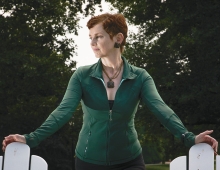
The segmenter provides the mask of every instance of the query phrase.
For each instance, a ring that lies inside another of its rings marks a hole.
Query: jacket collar
[[[125,57],[122,56],[122,61],[123,59],[124,65],[122,79],[133,79],[137,76],[136,74],[132,72],[131,66],[127,61],[125,58]],[[97,63],[96,63],[92,69],[90,76],[98,78],[102,78],[102,63],[100,58]]]

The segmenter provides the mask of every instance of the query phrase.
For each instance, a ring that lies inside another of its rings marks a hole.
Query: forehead
[[[98,34],[107,34],[107,33],[103,28],[103,27],[102,23],[100,23],[98,24],[93,27],[89,29],[89,36],[92,36]]]

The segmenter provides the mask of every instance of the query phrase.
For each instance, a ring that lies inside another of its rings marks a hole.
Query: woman
[[[16,141],[27,143],[31,148],[37,145],[43,140],[55,132],[68,122],[80,101],[83,109],[83,124],[75,151],[76,155],[76,170],[83,170],[95,169],[97,170],[114,169],[123,170],[121,169],[132,170],[138,169],[145,170],[145,165],[142,156],[142,151],[134,125],[134,118],[140,99],[145,103],[163,125],[176,137],[182,140],[186,146],[190,147],[196,143],[205,142],[210,144],[217,153],[218,142],[209,135],[213,131],[206,131],[196,136],[191,132],[188,132],[178,117],[162,100],[157,91],[151,76],[143,69],[130,65],[125,58],[121,56],[126,42],[127,34],[127,25],[123,14],[103,14],[92,18],[88,21],[87,25],[89,29],[89,36],[91,40],[91,47],[99,61],[95,64],[78,68],[72,76],[63,99],[59,106],[53,111],[42,125],[32,133],[23,135],[8,135],[3,141],[3,151],[9,143]]]

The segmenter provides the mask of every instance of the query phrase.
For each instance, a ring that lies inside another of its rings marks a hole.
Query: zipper
[[[109,129],[110,123],[112,120],[112,110],[110,110],[109,113],[109,119],[107,127],[107,138],[106,153],[106,161],[107,165],[110,165],[108,154],[109,152],[109,138],[110,130]],[[106,88],[106,86],[104,80],[102,78],[96,77],[97,79],[101,80],[105,88]],[[106,98],[107,96],[107,91],[106,93]]]
[[[109,113],[109,120],[112,121],[112,110],[110,110]]]
[[[111,162],[110,164],[108,153],[109,155],[109,139],[110,129],[109,129],[111,121],[112,121],[112,110],[109,110],[109,118],[108,123],[107,127],[108,125],[107,134],[107,143],[106,156],[107,165],[111,165]]]
[[[108,121],[108,125],[107,136],[107,144],[106,149],[107,147],[106,152],[106,160],[108,166],[109,164],[108,152],[109,148],[109,141],[108,143],[109,139],[109,123]]]
[[[108,155],[109,151],[109,137],[110,131],[109,127],[112,120],[112,110],[109,110],[109,119],[107,127],[108,127],[107,132],[107,144],[106,148],[107,146],[106,153],[106,159],[107,165],[111,165],[111,163],[110,163]],[[102,81],[102,82],[104,86],[105,87],[106,87],[105,83],[103,79],[98,77],[94,77],[96,78]],[[120,87],[122,83],[125,79],[122,79],[120,83],[118,89]],[[86,153],[86,150],[85,151]]]
[[[112,110],[110,110],[109,113],[109,119],[108,123],[107,127],[108,125],[107,134],[107,143],[106,156],[107,165],[111,165],[111,164],[109,160],[108,153],[109,155],[109,139],[110,129],[109,129],[111,121],[112,121]]]

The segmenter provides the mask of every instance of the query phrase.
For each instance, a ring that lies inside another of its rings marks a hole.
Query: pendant
[[[110,79],[107,83],[107,87],[110,88],[114,88],[114,82],[111,80]]]

